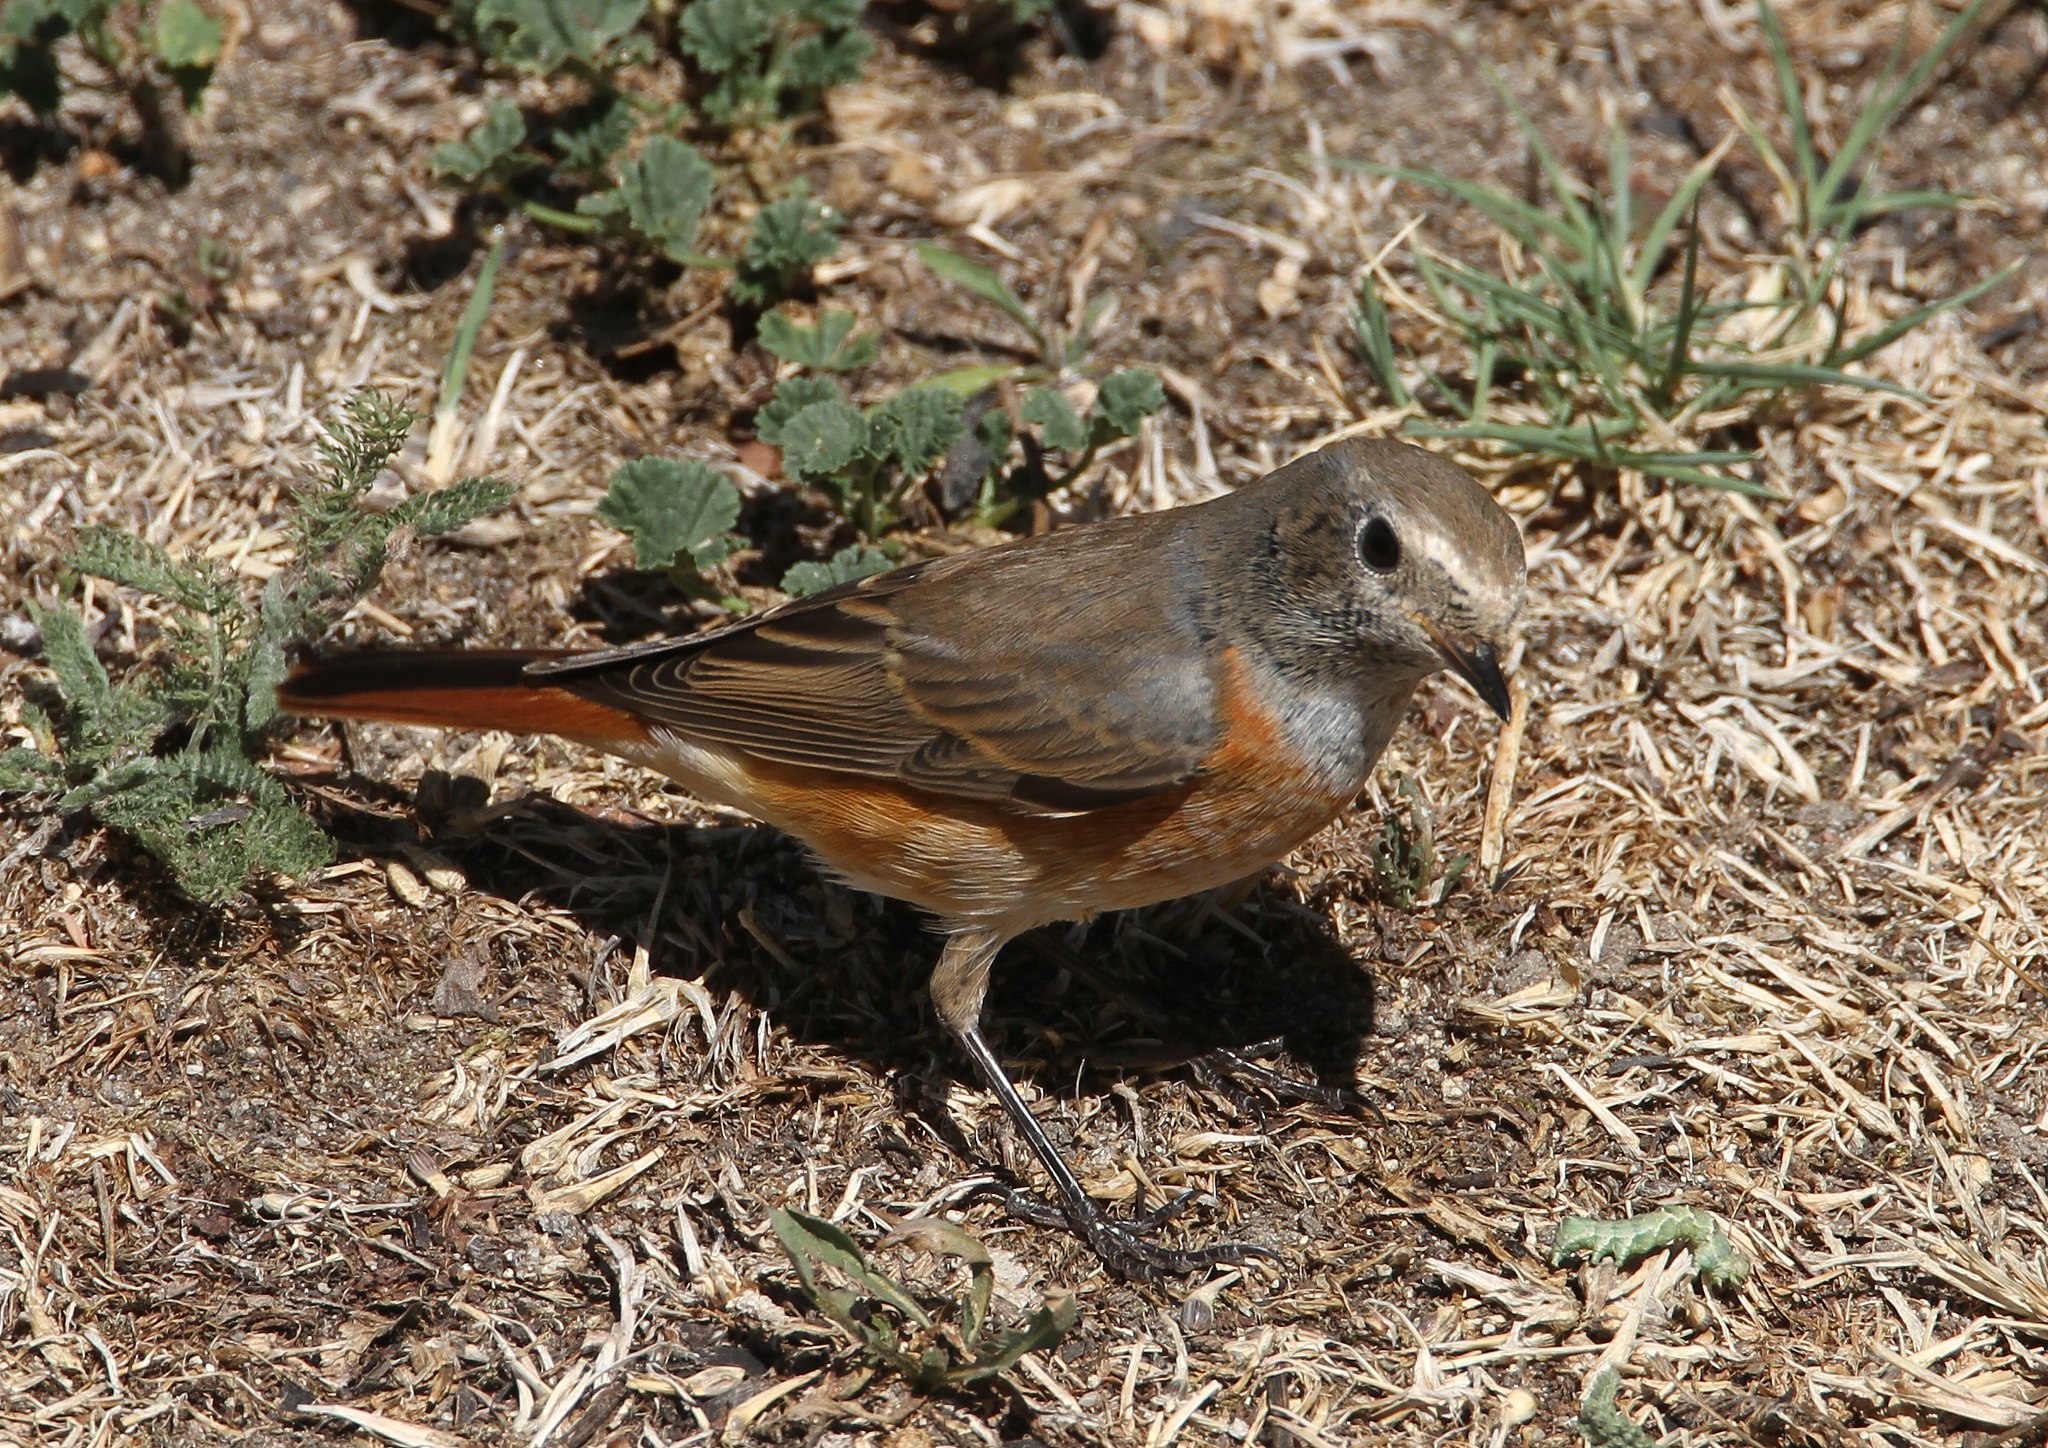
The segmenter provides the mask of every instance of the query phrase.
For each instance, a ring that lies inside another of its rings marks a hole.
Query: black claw
[[[1196,1249],[1170,1248],[1145,1236],[1181,1212],[1197,1195],[1190,1190],[1130,1223],[1116,1221],[1092,1206],[1077,1212],[1014,1188],[1000,1194],[1006,1208],[1014,1217],[1036,1226],[1071,1229],[1110,1270],[1125,1278],[1154,1281],[1167,1276],[1192,1275],[1218,1266],[1240,1263],[1254,1257],[1277,1259],[1277,1254],[1263,1247],[1242,1243],[1223,1243]]]

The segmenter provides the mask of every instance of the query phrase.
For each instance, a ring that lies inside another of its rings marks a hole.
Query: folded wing
[[[767,762],[894,780],[927,791],[1052,813],[1084,811],[1170,789],[1192,778],[1216,737],[1214,689],[1195,623],[1175,600],[1137,591],[1133,577],[1160,578],[1160,569],[1132,569],[1137,540],[1095,529],[1084,550],[1063,550],[1061,535],[997,552],[913,565],[783,606],[725,629],[688,639],[536,662],[527,671],[536,681],[632,714],[651,725]],[[1061,614],[1057,642],[1044,625],[1053,610]],[[1052,578],[1062,579],[1062,596],[1047,595]]]

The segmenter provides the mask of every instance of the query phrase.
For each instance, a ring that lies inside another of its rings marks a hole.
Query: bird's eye
[[[1401,555],[1400,543],[1391,525],[1383,518],[1375,517],[1368,520],[1360,529],[1357,540],[1357,549],[1361,560],[1368,568],[1381,573],[1391,572],[1399,566]]]

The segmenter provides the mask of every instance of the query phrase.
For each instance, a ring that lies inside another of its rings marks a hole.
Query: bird
[[[894,568],[692,635],[600,649],[412,649],[363,652],[304,662],[276,690],[281,709],[299,715],[561,736],[665,774],[699,799],[737,809],[795,837],[842,883],[919,906],[946,934],[929,988],[937,1015],[1027,1143],[1058,1194],[1058,1214],[1110,1269],[1131,1278],[1183,1274],[1262,1251],[1239,1243],[1174,1249],[1096,1205],[1010,1080],[981,1030],[991,969],[1007,942],[1034,928],[1177,898],[1247,879],[1311,838],[1355,801],[1423,679],[1448,669],[1505,720],[1512,705],[1500,662],[1525,591],[1525,553],[1515,521],[1468,472],[1424,449],[1388,439],[1347,438],[1308,453],[1253,482],[1198,503],[1091,523]]]

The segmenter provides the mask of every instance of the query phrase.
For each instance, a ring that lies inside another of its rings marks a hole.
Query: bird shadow
[[[384,808],[329,803],[323,822],[347,854],[384,859],[427,848],[457,864],[472,890],[560,909],[598,937],[645,949],[655,972],[700,980],[717,996],[734,991],[799,1042],[824,1047],[927,1085],[935,1067],[952,1080],[973,1077],[927,1005],[926,986],[942,937],[916,909],[841,886],[826,877],[797,842],[764,825],[676,825],[620,812],[593,814],[537,793],[491,805],[481,780],[429,771],[415,795],[352,777],[346,788]],[[1324,916],[1305,907],[1271,874],[1251,885],[1020,936],[997,961],[985,1017],[987,1034],[1017,1075],[1063,1097],[1137,1073],[1168,1072],[1275,1042],[1313,1077],[1295,1099],[1329,1098],[1356,1085],[1358,1057],[1373,1027],[1373,979]],[[1284,1068],[1263,1083],[1292,1081]]]

